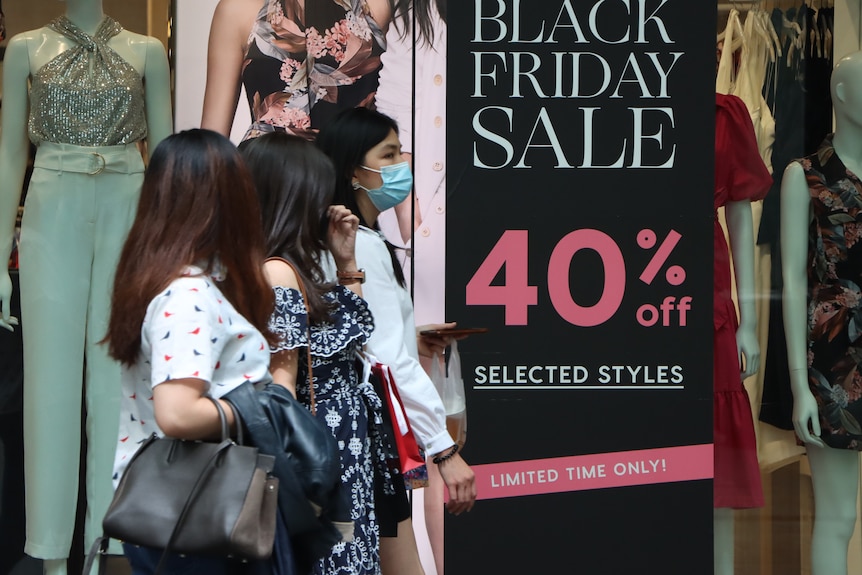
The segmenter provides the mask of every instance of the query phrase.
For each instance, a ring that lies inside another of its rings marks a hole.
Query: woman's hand
[[[473,508],[477,494],[474,472],[458,453],[437,465],[438,469],[449,492],[449,499],[446,505],[447,510],[454,515],[458,515]]]
[[[457,322],[450,322],[439,324],[428,324],[416,327],[418,351],[420,355],[431,358],[435,355],[442,356],[446,348],[450,346],[455,340],[460,340],[465,339],[468,335],[461,335],[457,336],[447,335],[442,335],[422,334],[423,331],[451,329],[457,327]]]
[[[356,271],[355,250],[355,241],[360,219],[343,205],[334,205],[329,207],[327,214],[329,220],[328,237],[329,247],[339,271]]]

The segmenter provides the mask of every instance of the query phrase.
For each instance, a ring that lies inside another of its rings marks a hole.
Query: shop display
[[[426,0],[202,0],[203,9],[164,0],[171,15],[172,61],[160,40],[124,29],[162,24],[128,22],[104,0],[65,0],[55,10],[66,14],[22,35],[18,5],[0,0],[0,61],[3,65],[0,147],[0,253],[9,255],[9,276],[0,270],[0,355],[13,371],[21,354],[24,368],[0,385],[0,535],[0,575],[20,561],[19,550],[44,561],[45,575],[66,575],[99,534],[111,487],[120,398],[119,369],[102,348],[116,258],[134,213],[147,154],[174,126],[201,125],[240,140],[283,129],[311,140],[344,107],[369,107],[395,119],[413,186],[408,200],[380,205],[379,226],[403,272],[415,315],[403,329],[458,320],[456,327],[420,333],[461,337],[462,389],[447,429],[475,470],[480,500],[471,514],[451,521],[445,511],[446,489],[432,461],[411,494],[412,524],[425,574],[480,572],[484,553],[496,570],[552,570],[556,553],[578,552],[580,569],[590,572],[599,560],[619,571],[634,570],[635,559],[652,564],[674,549],[657,528],[685,523],[694,541],[664,567],[668,575],[712,568],[715,575],[786,575],[776,556],[819,575],[846,575],[862,565],[862,551],[849,538],[862,524],[856,510],[862,431],[862,266],[854,263],[862,238],[862,159],[855,152],[862,135],[862,51],[846,57],[836,38],[836,21],[859,12],[854,0],[761,0],[717,3],[717,19],[683,0],[547,2]],[[629,554],[616,554],[604,523],[611,520],[641,534]],[[428,414],[409,416],[419,445],[436,425]],[[446,361],[423,356],[413,363],[443,381]],[[715,164],[710,164],[712,129],[706,95],[715,80]],[[563,536],[573,517],[592,526],[572,543]],[[792,525],[794,547],[786,547],[781,523]],[[171,96],[183,99],[183,114],[172,117]],[[176,50],[180,37],[201,51]],[[712,202],[707,189],[711,165],[715,166]],[[544,533],[524,530],[540,518]],[[467,407],[472,441],[464,443]],[[195,66],[204,78],[177,73]],[[505,521],[507,532],[484,534]],[[421,408],[438,412],[436,397]],[[403,390],[405,410],[417,408]]]
[[[764,320],[767,329],[762,342],[766,359],[763,371],[762,396],[759,413],[760,421],[782,430],[793,430],[792,417],[793,401],[790,388],[782,309],[782,294],[780,224],[781,189],[785,167],[792,161],[815,151],[823,139],[832,129],[832,108],[829,85],[829,78],[833,66],[834,8],[830,2],[819,4],[784,1],[770,12],[772,26],[780,40],[774,61],[770,61],[764,91],[775,118],[775,139],[772,150],[773,184],[763,203],[763,212],[758,229],[757,243],[769,254],[770,271],[760,290],[768,304],[768,312]]]
[[[860,254],[857,217],[862,211],[862,184],[855,174],[862,173],[862,129],[858,120],[862,87],[862,51],[840,59],[831,80],[836,131],[814,153],[786,167],[781,193],[781,220],[782,274],[784,282],[784,312],[788,360],[794,404],[794,426],[798,437],[806,444],[814,488],[815,513],[811,555],[813,574],[844,575],[848,572],[847,551],[857,518],[856,508],[859,480],[858,453],[862,448],[862,392],[859,347],[862,335],[857,324],[862,308],[862,291],[859,286]]]
[[[46,573],[64,575],[71,546],[77,508],[82,406],[86,413],[87,545],[101,532],[100,522],[111,497],[111,473],[119,414],[119,367],[98,343],[105,333],[112,281],[118,254],[135,209],[144,164],[138,145],[145,137],[151,147],[171,132],[170,83],[164,48],[157,40],[127,31],[103,12],[101,0],[68,0],[65,14],[43,27],[14,36],[5,54],[0,159],[0,192],[1,238],[10,238],[28,155],[28,137],[37,147],[35,166],[28,190],[19,248],[24,352],[24,428],[27,535],[25,552],[45,561]],[[0,281],[0,306],[7,311],[10,298],[9,283]]]

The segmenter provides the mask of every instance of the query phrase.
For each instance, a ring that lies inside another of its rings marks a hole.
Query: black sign
[[[472,513],[446,523],[446,572],[450,575],[492,573],[709,573],[712,569],[712,296],[716,13],[710,5],[688,0],[477,0],[449,3],[448,21],[446,315],[464,326],[488,327],[489,333],[463,341],[461,352],[469,426],[464,455],[477,472],[480,500]]]

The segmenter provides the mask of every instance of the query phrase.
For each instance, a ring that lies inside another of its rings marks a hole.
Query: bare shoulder
[[[167,53],[165,48],[161,41],[153,37],[141,35],[141,45],[146,54],[147,69],[154,64],[158,65],[160,69],[167,66]]]
[[[28,75],[37,72],[42,66],[72,45],[71,41],[48,27],[41,27],[16,34],[7,43],[4,65],[4,70],[8,68],[10,74],[21,74]]]
[[[804,169],[800,161],[791,161],[785,168],[784,172],[784,176],[788,176],[796,178],[804,177]]]
[[[244,48],[258,14],[264,5],[265,0],[219,0],[214,11],[210,29],[210,47],[216,46],[235,47]],[[213,43],[213,38],[218,38],[218,42]]]
[[[164,46],[157,38],[124,29],[118,34],[111,39],[112,46],[119,44],[130,47],[143,55],[152,50],[158,50],[163,53],[165,52]]]
[[[296,274],[294,272],[292,267],[283,261],[276,259],[270,259],[265,262],[264,267],[265,274],[271,286],[279,286],[289,288],[298,289],[299,285]]]
[[[228,25],[239,30],[241,27],[246,35],[250,32],[251,26],[264,4],[264,0],[219,0],[213,15],[213,25]]]
[[[7,47],[7,51],[15,46],[27,46],[30,42],[34,41],[38,42],[50,37],[59,37],[62,36],[47,27],[42,27],[17,33],[8,40]]]
[[[30,44],[37,45],[45,36],[44,32],[40,33],[43,29],[38,29],[19,33],[13,36],[7,43],[6,50],[5,60],[7,64],[11,62],[27,62],[30,58],[29,48]]]
[[[808,186],[803,165],[798,161],[792,161],[784,168],[782,183],[782,195],[785,196],[791,195],[797,197],[808,197]]]

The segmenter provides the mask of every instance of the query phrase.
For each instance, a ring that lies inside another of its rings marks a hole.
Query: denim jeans
[[[162,570],[162,575],[229,575],[238,572],[235,563],[220,557],[198,556],[182,556],[172,552],[168,557]],[[155,572],[162,555],[162,550],[132,545],[124,542],[123,547],[124,553],[132,568],[132,575],[151,575]]]

